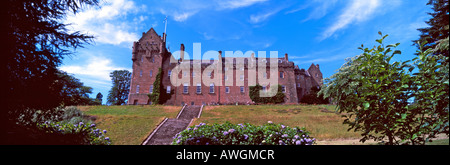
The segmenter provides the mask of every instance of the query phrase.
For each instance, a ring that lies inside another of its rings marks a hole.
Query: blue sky
[[[330,77],[345,62],[345,58],[352,57],[362,52],[356,48],[363,44],[368,48],[376,44],[375,39],[379,39],[378,30],[390,36],[385,40],[385,44],[401,43],[397,50],[402,50],[402,55],[394,57],[396,61],[404,61],[413,58],[416,47],[412,45],[411,40],[418,39],[419,33],[416,29],[426,27],[425,21],[431,17],[426,13],[432,11],[431,7],[426,5],[429,0],[308,0],[302,1],[292,0],[147,0],[101,0],[100,7],[94,7],[86,8],[76,15],[68,15],[64,22],[72,24],[69,29],[96,36],[93,44],[77,49],[74,55],[65,58],[59,68],[77,77],[87,86],[93,87],[93,98],[99,91],[104,95],[104,104],[108,93],[112,85],[109,76],[110,71],[123,69],[132,70],[131,51],[133,41],[137,41],[141,35],[152,27],[162,36],[164,29],[164,17],[168,17],[167,34],[167,43],[172,53],[179,50],[182,42],[186,47],[186,52],[192,54],[193,43],[201,43],[202,53],[210,50],[235,51],[278,51],[280,57],[288,52],[290,61],[294,61],[299,67],[307,69],[312,63],[319,64],[324,77]]]

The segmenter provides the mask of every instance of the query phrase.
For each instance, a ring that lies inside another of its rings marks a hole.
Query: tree
[[[310,89],[310,93],[306,95],[303,97],[302,98],[300,102],[302,103],[311,104],[327,104],[329,103],[328,98],[324,98],[322,93],[319,95],[318,93],[321,89],[321,87],[311,87]]]
[[[90,98],[88,94],[92,94],[92,87],[84,86],[84,84],[78,79],[62,71],[58,71],[57,76],[58,74],[58,79],[52,86],[54,89],[60,91],[58,96],[56,100],[53,101],[60,104],[59,105],[65,106],[80,105],[90,105],[95,104],[94,99]]]
[[[100,104],[101,106],[102,102],[103,96],[100,91],[96,96],[96,102],[97,100]]]
[[[364,142],[369,139],[382,140],[386,137],[389,138],[387,144],[424,144],[439,133],[446,133],[448,136],[448,83],[448,66],[443,66],[438,63],[435,56],[427,56],[432,53],[432,49],[424,51],[421,50],[417,53],[419,57],[412,59],[413,63],[409,60],[402,62],[391,62],[391,59],[397,54],[401,54],[401,51],[395,49],[400,43],[384,46],[383,41],[388,35],[384,36],[379,32],[382,38],[375,40],[380,44],[371,49],[365,48],[361,45],[362,54],[347,60],[337,73],[326,79],[327,86],[320,91],[319,94],[324,94],[324,97],[330,97],[337,102],[337,109],[345,118],[344,123],[350,126],[349,130],[361,131],[363,137],[360,141]],[[420,70],[416,73],[412,72],[416,67]],[[416,105],[410,102],[415,99]]]
[[[98,0],[23,0],[19,1],[13,0],[2,1],[2,25],[3,40],[2,47],[4,53],[1,57],[1,66],[0,70],[2,77],[1,84],[2,102],[7,103],[8,107],[3,108],[2,111],[16,111],[22,109],[29,108],[52,109],[60,104],[54,101],[58,96],[59,90],[53,90],[51,84],[58,79],[58,73],[57,66],[59,66],[63,57],[72,54],[71,48],[75,49],[79,47],[83,47],[83,44],[91,42],[93,37],[79,32],[69,32],[65,24],[61,23],[67,12],[77,13],[83,7],[87,5],[98,5]]]
[[[421,32],[419,39],[412,42],[420,49],[421,45],[417,43],[426,43],[422,47],[423,50],[427,50],[430,48],[435,49],[438,41],[447,38],[447,42],[448,44],[449,30],[449,0],[429,0],[428,5],[432,5],[433,13],[427,13],[433,17],[431,19],[425,22],[429,25],[429,27],[417,29]],[[434,55],[441,54],[449,58],[448,49],[446,50],[438,50],[433,52]]]
[[[111,89],[108,94],[107,101],[108,104],[115,105],[121,105],[126,104],[127,101],[130,88],[131,76],[133,75],[127,70],[116,70],[112,72],[111,71],[110,75],[113,85]]]
[[[2,133],[13,131],[20,131],[15,120],[16,115],[30,108],[35,109],[41,109],[41,111],[48,111],[60,105],[61,86],[53,86],[62,81],[57,68],[61,63],[62,59],[72,53],[71,49],[75,50],[76,48],[83,47],[83,44],[91,42],[94,37],[77,32],[70,32],[62,22],[67,12],[76,13],[85,6],[98,4],[98,0],[6,0],[0,2],[2,22],[0,25],[2,30],[0,31],[3,41],[1,45],[3,51],[0,62],[1,88],[0,96],[3,107],[0,111],[0,135],[2,139],[0,143],[16,139]],[[7,139],[3,141],[3,137]]]
[[[253,102],[254,101],[256,103],[265,103],[263,104],[270,103],[275,103],[273,104],[283,103],[284,101],[285,95],[282,91],[282,87],[281,85],[277,85],[277,94],[276,92],[275,96],[269,97],[260,97],[260,91],[262,90],[262,86],[258,84],[254,85],[256,86],[250,86],[249,89],[249,96]]]

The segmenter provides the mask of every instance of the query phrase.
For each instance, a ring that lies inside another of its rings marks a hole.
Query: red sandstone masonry
[[[215,84],[214,89],[214,93],[210,93],[210,89],[209,84],[205,84],[201,83],[201,93],[196,93],[197,83],[193,81],[192,73],[188,74],[190,80],[189,82],[188,93],[184,93],[183,88],[183,84],[177,87],[171,84],[168,71],[179,65],[176,63],[170,63],[170,60],[181,62],[181,60],[174,59],[171,53],[165,48],[165,44],[159,35],[151,28],[147,33],[143,33],[142,38],[134,44],[132,56],[133,66],[133,73],[128,100],[128,104],[150,104],[148,96],[150,87],[154,82],[158,72],[158,68],[162,68],[164,72],[162,81],[164,88],[160,92],[166,92],[169,85],[173,94],[165,104],[170,105],[195,104],[193,105],[226,104],[243,104],[252,103],[249,96],[248,77],[248,68],[244,67],[244,92],[240,92],[240,86],[236,85],[237,81],[240,81],[240,75],[235,75],[242,70],[236,66],[232,68],[233,76],[227,77],[234,80],[233,85],[229,86],[229,91],[227,94],[224,77],[226,72],[222,67],[222,86]],[[314,86],[322,86],[322,74],[318,65],[312,64],[307,70],[301,69],[292,62],[288,60],[288,54],[285,54],[284,57],[278,58],[278,75],[270,75],[267,70],[267,77],[278,76],[278,83],[286,87],[286,93],[285,104],[297,104],[303,96],[309,93],[310,88]],[[196,76],[202,76],[204,69],[210,64],[202,63],[201,69],[202,73],[196,73]],[[227,57],[220,59],[230,61],[234,58],[242,59],[242,57]],[[247,60],[257,59],[253,55]],[[182,62],[192,62],[193,63],[195,60],[186,60]],[[184,45],[182,45],[180,50],[184,50]],[[280,73],[283,73],[283,78],[280,78]],[[191,64],[191,73],[193,68],[193,64]],[[139,91],[136,90],[139,84]],[[181,78],[182,74],[177,75]],[[152,76],[149,75],[152,70]],[[211,77],[214,78],[214,72]]]

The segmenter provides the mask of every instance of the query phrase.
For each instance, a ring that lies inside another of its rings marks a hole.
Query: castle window
[[[209,93],[214,93],[214,83],[211,83],[210,85],[210,89]]]
[[[182,71],[183,73],[183,77],[187,77],[187,72]]]
[[[196,90],[197,94],[201,94],[201,84],[199,82],[197,85],[197,89]]]
[[[225,91],[226,93],[230,93],[230,91],[229,87],[225,87]]]
[[[188,92],[188,83],[184,83],[183,89],[183,93],[187,94]]]
[[[240,86],[240,92],[243,93],[245,92],[245,90],[244,86]]]
[[[282,71],[278,72],[280,73],[280,78],[284,78],[284,72]]]
[[[150,93],[154,92],[153,91],[153,85],[150,85],[149,92]]]
[[[282,85],[282,92],[285,93],[286,93],[286,86],[284,85]]]
[[[282,59],[281,61],[279,58],[278,63],[282,63]]]
[[[152,77],[152,70],[150,70],[150,72],[149,76]]]
[[[142,77],[142,75],[143,71],[141,69],[140,71],[140,77]]]
[[[298,78],[296,79],[300,79],[300,75],[295,76]]]
[[[299,83],[297,83],[297,87],[300,88],[301,86],[301,84]]]
[[[194,77],[195,77],[195,72],[193,72],[195,71],[191,72],[191,76]]]
[[[267,91],[267,87],[266,86],[262,86],[262,91],[265,92]]]
[[[152,58],[152,63],[156,62],[155,61],[155,58],[153,56]]]
[[[167,93],[171,93],[171,86],[167,86],[166,94]]]
[[[224,75],[224,80],[228,80],[228,76],[226,75]]]
[[[170,77],[172,72],[171,70],[168,70],[168,77]]]
[[[267,72],[264,72],[263,74],[263,78],[267,78]]]
[[[136,93],[139,93],[140,86],[138,84],[136,88]]]
[[[141,62],[144,62],[144,56],[141,56]]]
[[[316,73],[316,78],[318,78],[318,73]]]
[[[244,75],[240,75],[240,80],[243,81],[244,81]]]

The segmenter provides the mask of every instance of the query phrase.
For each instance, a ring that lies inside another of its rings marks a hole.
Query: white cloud
[[[86,62],[86,63],[79,65],[71,65],[61,66],[60,69],[68,73],[75,74],[76,76],[85,77],[91,80],[95,80],[98,84],[109,84],[111,80],[109,76],[110,72],[114,71],[115,70],[129,70],[131,73],[131,69],[127,68],[119,67],[113,65],[111,59],[109,59],[104,57],[90,56]]]
[[[227,9],[234,9],[239,8],[246,7],[259,3],[265,2],[268,0],[226,0],[224,1],[219,1],[218,3],[220,8]]]
[[[250,22],[253,23],[259,23],[265,20],[271,16],[277,13],[279,11],[271,11],[269,12],[256,15],[251,15],[250,18]]]
[[[191,12],[176,13],[175,12],[173,16],[175,21],[182,22],[188,19],[188,18],[196,13],[197,13],[197,11],[193,11]]]
[[[80,12],[75,15],[71,14],[68,15],[64,23],[70,23],[73,31],[80,31],[94,36],[96,42],[109,44],[118,45],[125,43],[127,47],[130,46],[132,42],[137,40],[139,36],[135,33],[130,31],[132,22],[127,22],[125,16],[130,13],[134,13],[146,7],[144,6],[140,7],[135,5],[134,1],[128,0],[110,0],[106,1],[101,1],[99,5],[101,7],[93,7],[87,8]],[[143,21],[148,18],[142,16],[138,18],[139,22]]]
[[[357,22],[361,22],[371,18],[371,15],[373,15],[381,5],[381,4],[380,0],[352,0],[348,5],[348,6],[344,8],[342,14],[341,14],[337,17],[337,21],[325,30],[320,37],[320,41],[327,38],[331,36],[337,31],[345,28],[350,24]]]
[[[273,10],[267,12],[254,15],[250,15],[250,22],[256,24],[254,23],[259,23],[264,21],[273,15],[274,15],[279,12],[286,7],[282,6],[274,9],[271,9]]]

